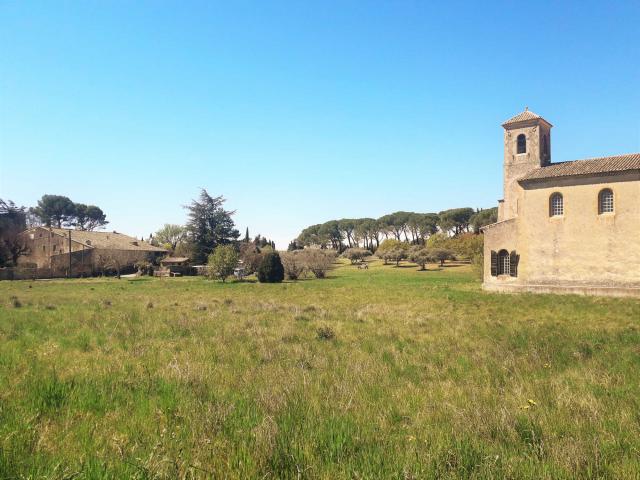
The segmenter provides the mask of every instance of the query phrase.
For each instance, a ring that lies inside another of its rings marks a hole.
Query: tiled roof
[[[520,181],[526,181],[569,176],[599,174],[640,170],[640,153],[634,153],[623,155],[597,158],[565,162],[557,163],[536,169],[530,172],[520,179]]]
[[[542,119],[542,117],[535,113],[527,109],[506,121],[502,125],[503,127],[509,125],[521,122],[538,119]]]
[[[166,252],[165,248],[156,247],[146,242],[124,234],[115,232],[107,232],[85,231],[69,229],[51,228],[52,233],[66,237],[67,239],[70,231],[72,241],[78,242],[83,244],[90,248],[118,250],[150,251],[161,252]]]

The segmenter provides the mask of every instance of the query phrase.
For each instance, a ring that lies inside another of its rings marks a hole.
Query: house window
[[[547,157],[549,153],[548,137],[545,133],[543,136],[543,146],[542,144],[543,150],[543,155],[545,159]]]
[[[562,194],[558,193],[554,193],[550,198],[550,216],[563,216],[564,212],[563,202],[563,198]]]
[[[526,137],[524,134],[520,134],[517,138],[517,154],[521,154],[526,153]]]
[[[498,275],[510,275],[510,253],[506,250],[502,250],[498,252]]]
[[[599,214],[608,213],[614,213],[614,197],[613,193],[611,189],[603,189],[599,194],[599,203],[598,201],[599,209]]]
[[[46,250],[46,246],[44,244],[42,247],[43,252],[47,251]]]
[[[57,250],[57,246],[55,243],[53,246],[53,251],[55,252]]]

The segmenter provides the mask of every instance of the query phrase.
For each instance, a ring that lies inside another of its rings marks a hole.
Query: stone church
[[[488,291],[567,293],[640,297],[640,153],[553,163],[551,157],[551,123],[538,115],[527,109],[504,123],[504,198],[498,202],[498,222],[483,228],[485,243],[484,277],[483,288]]]

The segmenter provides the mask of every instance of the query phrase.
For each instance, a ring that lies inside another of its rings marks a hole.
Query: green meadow
[[[267,284],[244,282],[219,283],[199,277],[175,279],[138,278],[0,282],[0,478],[112,479],[133,478],[317,479],[528,478],[637,478],[640,471],[640,300],[570,296],[485,294],[468,266],[454,265],[422,271],[407,263],[398,268],[373,262],[367,271],[342,263],[327,279]]]

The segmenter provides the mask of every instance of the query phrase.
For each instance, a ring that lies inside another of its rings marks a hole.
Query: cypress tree
[[[265,254],[258,269],[257,273],[259,282],[264,283],[278,283],[284,281],[284,268],[278,253],[276,251]]]

